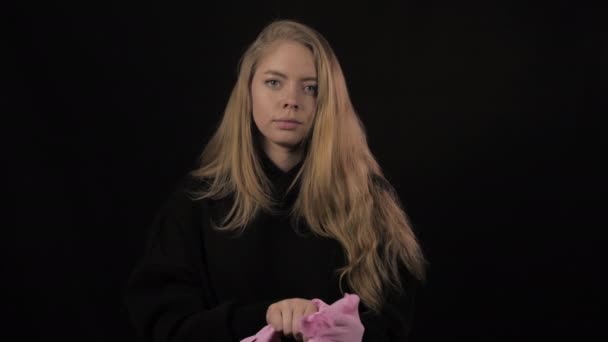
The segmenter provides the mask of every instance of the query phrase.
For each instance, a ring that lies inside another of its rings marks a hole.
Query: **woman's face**
[[[316,106],[317,77],[314,59],[310,50],[300,43],[289,41],[280,41],[271,45],[260,60],[253,76],[251,86],[252,109],[254,122],[263,136],[265,148],[281,147],[293,150],[304,138],[312,125]],[[269,146],[270,143],[278,146]]]

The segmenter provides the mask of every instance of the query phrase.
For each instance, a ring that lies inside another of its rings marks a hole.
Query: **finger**
[[[282,325],[282,329],[283,333],[286,337],[291,335],[293,330],[292,327],[292,318],[293,314],[291,305],[283,305],[281,309]]]
[[[303,316],[308,316],[317,312],[318,311],[315,305],[311,303],[312,304],[307,305],[305,310]]]
[[[268,324],[270,324],[275,330],[276,331],[281,331],[282,329],[282,320],[281,311],[276,304],[272,304],[267,311],[267,315],[266,319]]]
[[[294,311],[292,323],[292,329],[293,334],[296,339],[296,340],[300,341],[302,340],[301,327],[301,320],[306,309],[306,306],[303,306]]]

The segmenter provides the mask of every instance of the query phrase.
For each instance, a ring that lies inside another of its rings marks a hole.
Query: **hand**
[[[301,332],[301,327],[300,323],[302,318],[317,312],[317,309],[311,300],[309,300],[298,298],[290,298],[272,304],[268,307],[266,315],[266,320],[276,331],[281,332],[286,336],[290,336],[299,341],[305,340]]]

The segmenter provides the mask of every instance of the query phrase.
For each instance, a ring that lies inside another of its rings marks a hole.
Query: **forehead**
[[[269,46],[258,62],[257,73],[263,73],[269,70],[274,70],[285,74],[289,77],[299,77],[316,76],[316,70],[314,58],[312,52],[305,46],[297,42],[291,41],[278,41]]]

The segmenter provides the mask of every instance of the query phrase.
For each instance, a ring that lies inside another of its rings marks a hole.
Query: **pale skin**
[[[291,41],[278,41],[271,45],[259,61],[251,82],[251,95],[254,122],[262,134],[264,151],[273,162],[282,170],[287,172],[303,158],[303,152],[300,143],[312,126],[316,107],[317,77],[314,58],[311,51],[302,44]],[[310,299],[290,298],[275,303],[269,306],[266,313],[266,320],[275,330],[299,340],[308,341],[301,333],[300,320],[305,316],[315,313],[317,309]],[[291,119],[293,123],[284,122]]]
[[[263,144],[265,152],[274,163],[284,171],[288,171],[302,159],[302,152],[300,143],[312,126],[316,104],[317,77],[314,59],[311,51],[299,43],[291,41],[279,41],[272,44],[259,61],[251,82],[251,92],[253,115],[254,122],[263,135]],[[294,127],[282,127],[279,120],[294,120],[298,122]]]
[[[300,322],[303,317],[317,312],[316,306],[310,300],[299,298],[293,298],[280,301],[273,304],[268,307],[266,315],[267,323],[271,325],[275,330],[281,332],[286,336],[291,336],[300,341],[308,341],[308,339],[302,335]]]

